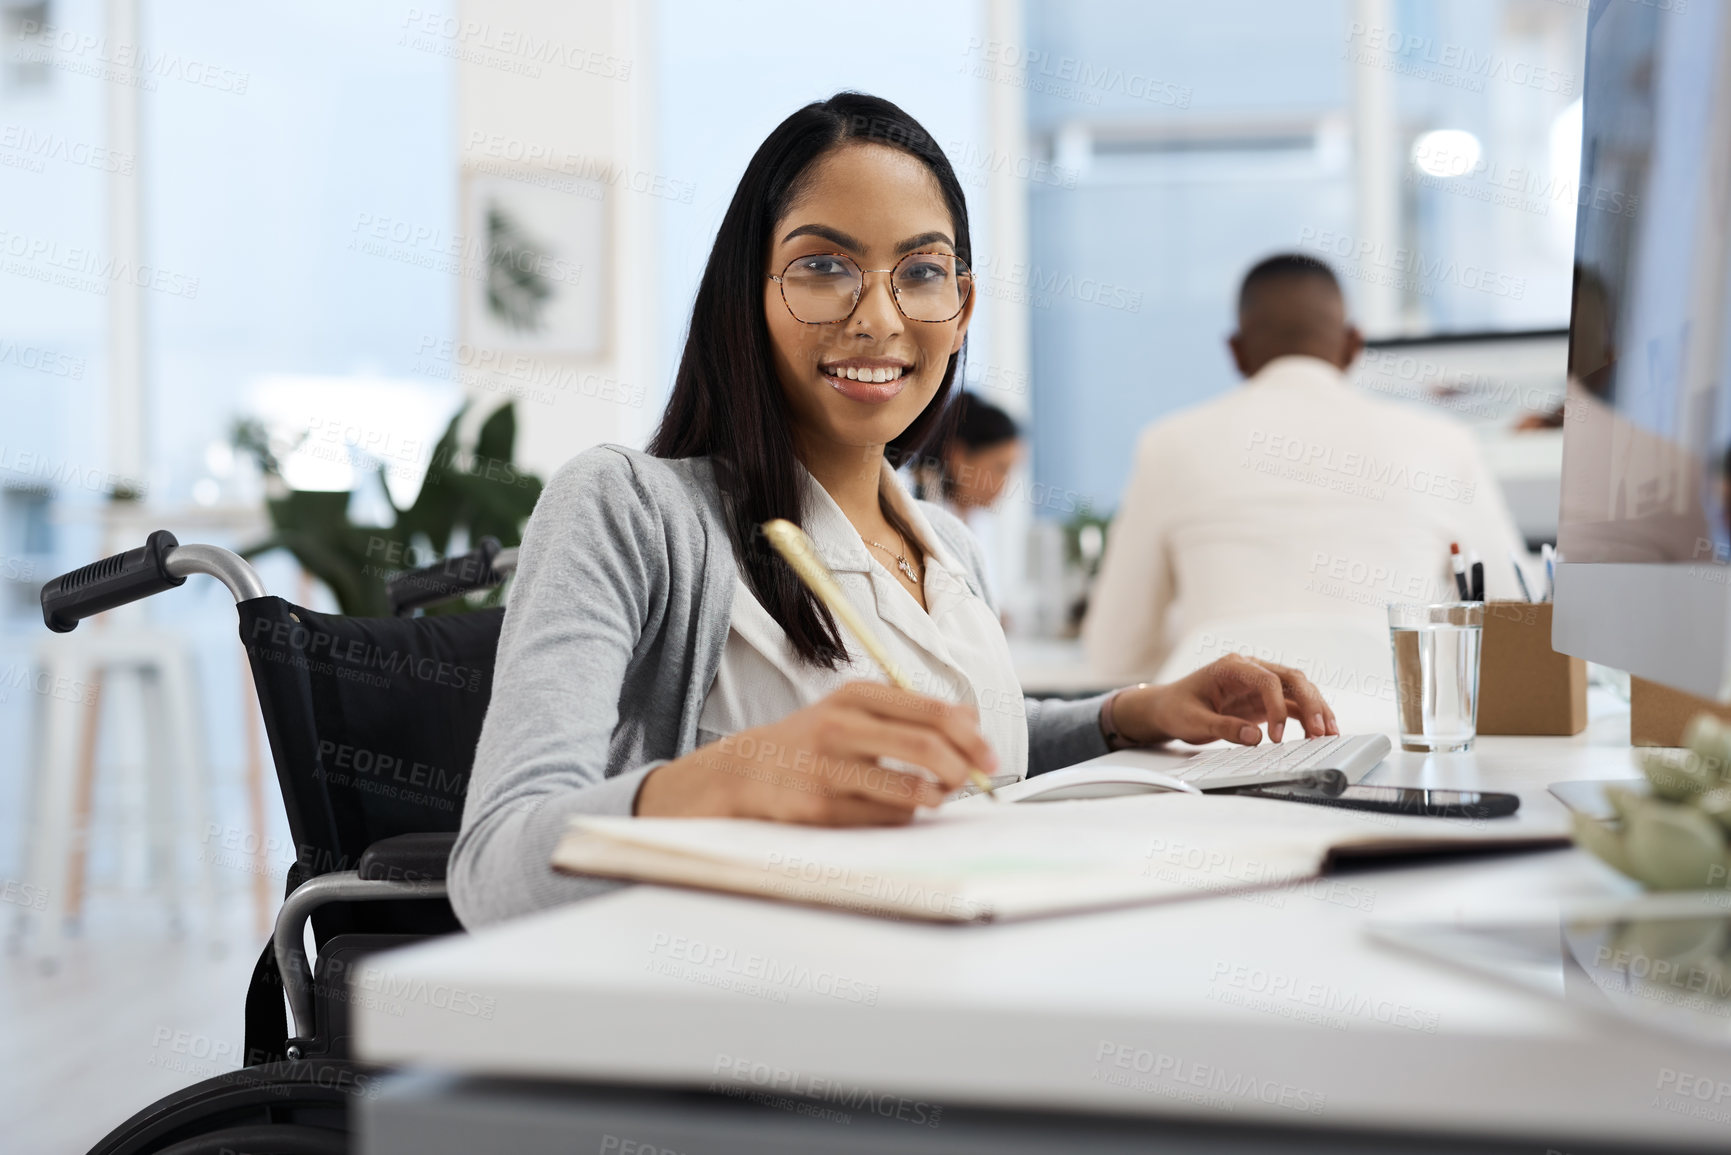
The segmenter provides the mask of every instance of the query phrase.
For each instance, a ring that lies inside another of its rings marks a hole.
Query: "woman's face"
[[[907,320],[892,299],[888,272],[867,272],[858,305],[844,322],[808,325],[791,315],[778,283],[768,280],[797,259],[827,253],[845,253],[862,270],[889,270],[909,251],[955,253],[955,227],[935,177],[919,159],[899,149],[879,144],[845,143],[818,160],[808,174],[802,195],[775,228],[766,270],[764,305],[777,374],[793,412],[798,443],[806,450],[847,447],[882,448],[915,420],[938,391],[950,357],[960,350],[975,300],[971,292],[960,315],[941,324]]]

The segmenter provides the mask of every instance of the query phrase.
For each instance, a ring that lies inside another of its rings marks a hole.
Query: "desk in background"
[[[1012,659],[1024,694],[1036,697],[1065,698],[1083,698],[1132,682],[1097,673],[1088,663],[1080,638],[1033,638],[1015,637],[1009,642]]]
[[[1374,918],[1441,918],[1531,908],[1553,917],[1560,901],[1632,894],[1632,885],[1573,849],[1345,874],[1287,889],[984,927],[923,926],[719,895],[640,886],[474,934],[377,957],[356,1012],[362,1057],[404,1068],[360,1107],[366,1155],[510,1152],[675,1150],[683,1155],[768,1151],[1077,1152],[1164,1149],[1247,1152],[1641,1152],[1725,1148],[1727,1103],[1700,1102],[1666,1089],[1665,1071],[1731,1088],[1731,1055],[1614,1021],[1370,942],[1363,931]],[[1530,817],[1561,816],[1544,785],[1559,778],[1630,777],[1626,714],[1603,714],[1575,738],[1484,738],[1470,755],[1393,755],[1369,781],[1517,790]],[[1275,992],[1323,990],[1320,1004]]]

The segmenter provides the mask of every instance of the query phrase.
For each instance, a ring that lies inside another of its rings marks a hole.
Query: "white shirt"
[[[1008,646],[997,617],[968,580],[965,570],[946,550],[887,463],[882,468],[882,490],[918,536],[926,559],[920,577],[927,608],[922,607],[866,545],[831,496],[808,473],[805,530],[842,590],[874,627],[897,665],[918,692],[952,702],[972,704],[979,710],[981,733],[1001,760],[993,784],[1019,780],[1027,775],[1028,741],[1025,707]],[[698,724],[698,742],[703,745],[740,730],[776,722],[854,680],[888,682],[884,674],[842,626],[849,662],[834,671],[808,665],[796,656],[784,632],[740,577],[736,579],[729,634],[715,681],[707,693]]]
[[[1157,669],[1179,637],[1211,624],[1282,614],[1340,615],[1385,623],[1387,602],[1456,600],[1448,544],[1482,555],[1487,598],[1520,597],[1509,558],[1511,548],[1526,553],[1505,501],[1469,430],[1449,419],[1364,394],[1320,358],[1289,356],[1275,359],[1234,392],[1159,421],[1141,435],[1133,474],[1114,519],[1083,632],[1090,664],[1102,672],[1147,674]]]

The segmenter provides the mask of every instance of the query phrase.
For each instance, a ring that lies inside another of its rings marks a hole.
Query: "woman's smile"
[[[912,376],[913,365],[895,358],[871,357],[854,357],[822,363],[819,367],[822,378],[835,391],[852,400],[870,404],[887,402],[901,393]]]

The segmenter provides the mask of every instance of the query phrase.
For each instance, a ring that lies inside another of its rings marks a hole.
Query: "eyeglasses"
[[[941,324],[960,315],[970,296],[974,280],[965,262],[953,254],[941,252],[916,252],[905,255],[890,269],[862,270],[853,259],[841,253],[819,253],[794,258],[779,275],[769,275],[769,279],[779,284],[784,302],[795,319],[807,324],[835,324],[849,319],[864,292],[864,273],[890,272],[891,296],[901,314],[910,321]]]

